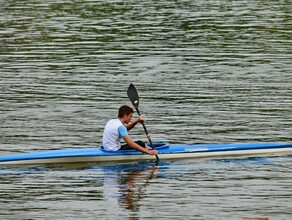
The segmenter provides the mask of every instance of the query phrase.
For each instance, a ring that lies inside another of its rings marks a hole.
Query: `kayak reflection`
[[[140,207],[138,202],[145,197],[146,193],[147,187],[150,183],[150,180],[157,175],[158,171],[158,166],[149,166],[149,163],[143,163],[141,164],[130,164],[118,166],[103,166],[104,176],[104,200],[109,203],[110,208],[111,206],[111,211],[113,211],[114,206],[124,208],[134,212],[138,212]]]

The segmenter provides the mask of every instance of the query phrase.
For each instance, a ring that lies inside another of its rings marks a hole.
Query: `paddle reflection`
[[[150,180],[157,175],[158,171],[158,166],[151,166],[144,164],[129,164],[131,165],[119,166],[104,167],[104,197],[105,201],[110,203],[112,209],[115,205],[126,209],[134,212],[138,212],[140,208],[139,201],[145,197],[146,193],[147,187],[150,183]]]

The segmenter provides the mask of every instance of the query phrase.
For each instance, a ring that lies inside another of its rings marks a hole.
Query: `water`
[[[115,117],[119,106],[125,104],[131,105],[126,94],[127,85],[134,83],[141,97],[140,108],[153,141],[166,141],[172,143],[222,143],[264,141],[291,141],[291,116],[292,111],[291,84],[292,37],[291,19],[292,9],[290,1],[79,1],[0,1],[0,78],[1,137],[0,154],[4,155],[19,152],[70,147],[89,147],[99,145],[104,125],[110,118]],[[104,219],[116,218],[135,219],[156,218],[195,219],[241,219],[246,216],[267,216],[271,219],[291,219],[291,157],[280,157],[263,160],[199,161],[176,161],[160,165],[154,168],[149,164],[114,165],[107,167],[91,164],[63,168],[42,166],[1,168],[0,218],[16,219],[94,219],[98,216]],[[137,178],[127,207],[125,200],[126,190],[131,181],[127,179],[111,187],[119,187],[114,196],[107,200],[105,177]],[[143,129],[139,127],[130,133],[137,139],[145,139]],[[149,179],[150,169],[156,169],[154,176]],[[115,212],[108,209],[112,205]]]
[[[157,167],[148,162],[127,164],[111,164],[100,166],[92,164],[42,167],[8,168],[1,169],[1,207],[0,211],[2,219],[59,219],[63,218],[70,219],[96,219],[97,215],[99,219],[145,219],[150,218],[169,219],[242,219],[248,216],[268,216],[272,219],[289,219],[291,215],[291,157],[281,157],[279,158],[271,158],[191,162],[189,161],[163,162]]]

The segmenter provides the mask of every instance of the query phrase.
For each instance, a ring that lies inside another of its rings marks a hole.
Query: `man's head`
[[[129,116],[131,114],[132,116],[134,112],[133,110],[130,106],[124,105],[120,107],[119,110],[118,117],[123,118],[125,116]]]

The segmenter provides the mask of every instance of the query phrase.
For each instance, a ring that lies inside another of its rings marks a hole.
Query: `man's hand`
[[[148,154],[151,155],[158,155],[158,152],[156,150],[148,149]]]
[[[139,116],[137,120],[137,123],[143,123],[144,121],[144,117],[143,116]]]

